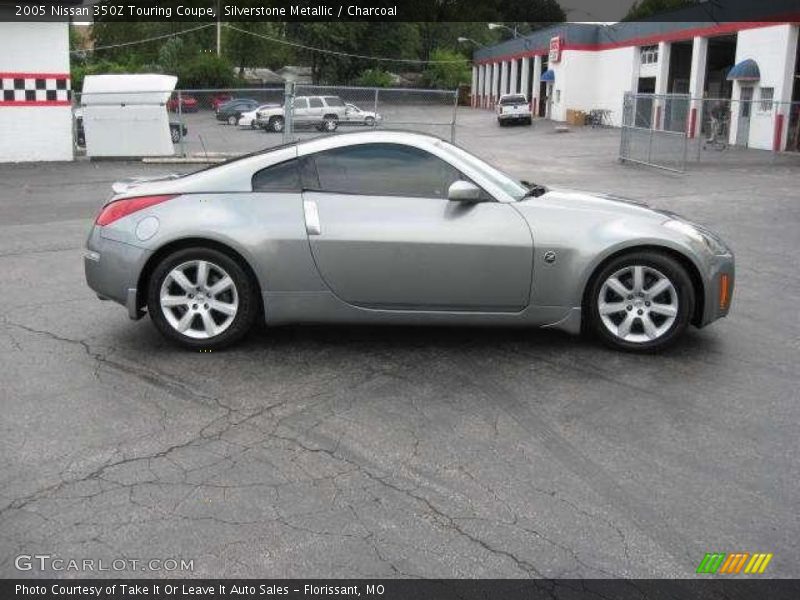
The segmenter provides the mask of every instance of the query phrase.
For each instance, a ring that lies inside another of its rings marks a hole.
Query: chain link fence
[[[693,98],[688,95],[625,94],[623,105],[619,156],[621,160],[679,172],[685,171],[688,161],[735,165],[739,162],[750,165],[762,163],[769,164],[777,160],[782,151],[800,151],[800,102],[779,102],[772,99],[771,88],[759,88],[756,96],[754,87],[743,86],[734,98]]]
[[[690,109],[690,97],[686,95],[662,95],[625,93],[623,103],[621,126],[621,136],[619,157],[621,161],[646,165],[676,172],[685,172],[688,149],[688,136],[686,130],[686,119]]]
[[[114,142],[120,147],[119,156],[152,156],[154,146],[159,156],[208,161],[221,160],[275,146],[290,141],[320,135],[377,128],[400,129],[426,133],[450,140],[455,140],[457,101],[457,91],[378,88],[287,84],[268,87],[203,90],[177,90],[173,92],[144,91],[74,94],[73,123],[76,154],[96,155],[102,142]],[[164,112],[168,116],[171,145],[162,144],[165,134],[163,124]],[[129,127],[143,136],[149,131],[151,145],[149,151],[139,135],[127,135]],[[91,142],[87,153],[87,136]]]

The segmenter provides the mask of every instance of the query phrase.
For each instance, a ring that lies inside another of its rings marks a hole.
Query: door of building
[[[738,116],[736,144],[742,146],[748,146],[749,135],[750,119],[752,111],[752,104],[754,88],[751,86],[745,86],[741,88]]]

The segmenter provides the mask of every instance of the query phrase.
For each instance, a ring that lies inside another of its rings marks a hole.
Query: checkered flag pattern
[[[69,104],[71,100],[70,80],[68,75],[42,75],[3,73],[0,77],[0,104]]]

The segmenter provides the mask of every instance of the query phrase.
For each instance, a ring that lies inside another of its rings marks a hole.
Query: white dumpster
[[[137,157],[174,155],[166,104],[177,83],[177,77],[157,74],[110,74],[106,75],[89,75],[85,77],[80,98],[87,157]]]

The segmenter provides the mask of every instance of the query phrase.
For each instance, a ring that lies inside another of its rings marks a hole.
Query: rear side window
[[[255,173],[252,179],[252,185],[253,191],[260,192],[299,192],[301,188],[300,174],[296,158],[288,161],[276,164],[263,169]]]
[[[314,108],[318,108],[323,107],[323,103],[321,99],[322,98],[317,98],[311,97],[313,98],[309,98],[309,101],[310,107]]]
[[[319,182],[319,188],[323,191],[367,195],[445,198],[450,184],[462,177],[455,168],[432,154],[413,147],[396,144],[365,144],[328,150],[313,155]]]
[[[335,107],[341,107],[345,106],[344,102],[339,98],[337,97],[325,97],[325,101],[328,106]]]
[[[298,108],[303,109],[308,108],[308,104],[307,99],[303,98],[295,98],[293,104],[294,108]]]
[[[318,178],[312,160],[307,157],[293,159],[267,167],[255,173],[252,178],[252,189],[256,192],[300,192],[304,189],[319,189]]]

